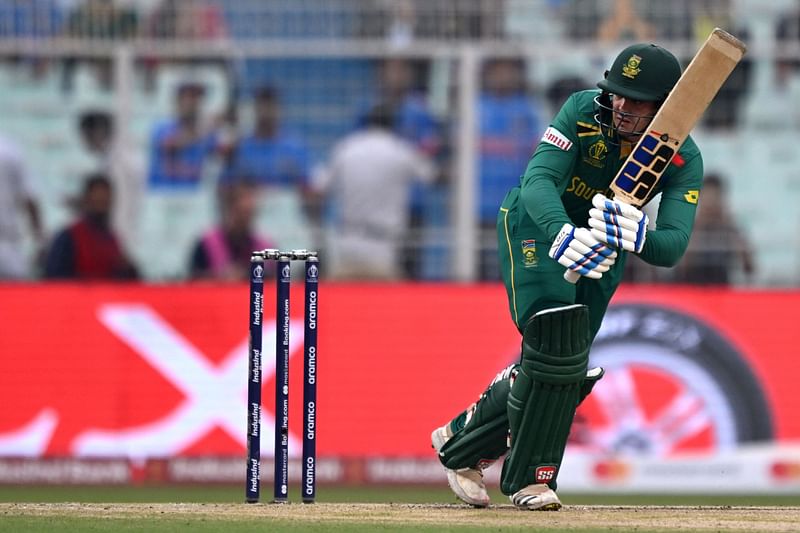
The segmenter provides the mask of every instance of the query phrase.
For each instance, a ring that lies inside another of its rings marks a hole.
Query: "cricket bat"
[[[691,131],[730,74],[742,58],[746,50],[745,44],[722,29],[715,28],[689,64],[650,123],[647,130],[641,137],[610,185],[615,200],[640,208],[650,199],[661,177]],[[563,276],[573,284],[580,278],[580,274],[568,269]]]

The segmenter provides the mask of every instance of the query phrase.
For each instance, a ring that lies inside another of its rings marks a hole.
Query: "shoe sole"
[[[543,511],[557,511],[561,509],[562,505],[561,503],[550,503],[536,509],[532,509],[532,510]]]
[[[519,509],[533,511],[558,511],[563,506],[555,493],[551,492],[550,494],[545,493],[547,496],[545,503],[534,507],[523,504],[519,504],[512,499],[512,503]],[[543,499],[538,497],[535,499]]]

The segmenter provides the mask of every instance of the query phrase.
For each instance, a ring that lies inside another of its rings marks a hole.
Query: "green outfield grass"
[[[117,487],[0,486],[0,502],[45,502],[124,503],[128,502],[239,503],[244,501],[244,486],[165,486]],[[782,495],[719,495],[581,494],[559,492],[564,505],[678,505],[749,506],[795,506],[800,504],[800,494]],[[415,486],[366,486],[318,486],[317,497],[319,502],[330,503],[454,503],[456,499],[447,487]],[[504,503],[508,500],[496,489],[489,489],[493,502]],[[271,496],[271,486],[262,488],[262,501],[267,502]],[[300,501],[299,489],[295,489],[289,496],[295,501]]]

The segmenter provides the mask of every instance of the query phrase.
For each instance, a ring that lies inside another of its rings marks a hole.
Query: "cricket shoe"
[[[560,509],[562,505],[556,493],[547,484],[535,484],[527,486],[510,496],[512,503],[518,508],[524,510],[555,511]]]
[[[491,502],[484,483],[482,470],[478,468],[464,468],[455,470],[444,467],[447,477],[449,486],[458,498],[468,504],[477,507],[487,507]],[[442,447],[452,436],[449,428],[449,424],[434,430],[431,435],[432,447],[438,452]]]

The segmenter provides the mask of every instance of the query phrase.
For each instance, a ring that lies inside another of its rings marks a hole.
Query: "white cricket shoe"
[[[475,468],[465,468],[454,470],[445,467],[449,486],[458,498],[468,504],[478,507],[486,507],[490,504],[490,499],[483,481],[483,475],[482,470]],[[452,436],[452,434],[449,429],[449,424],[434,430],[431,435],[432,446],[438,452],[441,448]]]
[[[547,484],[534,484],[527,486],[513,494],[510,498],[512,502],[517,508],[525,510],[556,511],[560,509],[562,505],[556,493]]]

